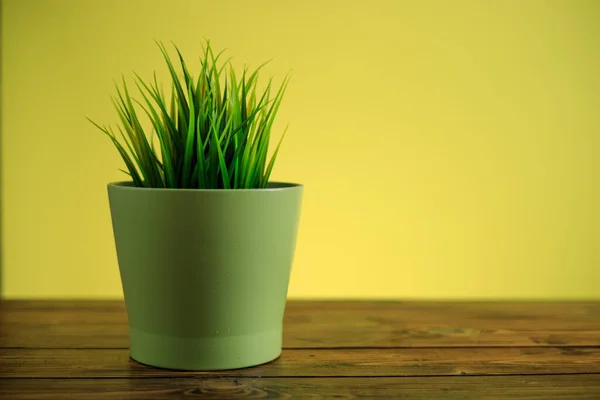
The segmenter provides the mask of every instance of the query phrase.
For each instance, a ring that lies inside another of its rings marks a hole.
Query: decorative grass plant
[[[129,175],[136,187],[196,189],[253,189],[266,187],[285,132],[267,163],[267,155],[273,123],[289,81],[289,74],[271,98],[272,79],[262,92],[257,89],[259,71],[266,63],[251,73],[245,67],[241,76],[236,74],[229,60],[219,63],[223,51],[215,56],[208,40],[200,60],[201,68],[196,77],[191,74],[179,49],[174,45],[179,60],[173,63],[163,43],[157,43],[169,69],[171,81],[170,96],[166,97],[156,78],[155,72],[153,82],[146,82],[135,73],[135,83],[141,96],[138,100],[131,96],[124,78],[120,89],[116,84],[117,96],[112,98],[121,124],[117,126],[118,135],[112,128],[90,121],[110,138],[123,159],[127,169],[122,171]],[[144,128],[144,122],[152,128]]]

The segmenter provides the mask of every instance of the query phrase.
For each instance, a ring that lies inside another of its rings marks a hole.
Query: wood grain
[[[600,375],[566,375],[559,376],[454,377],[402,378],[252,378],[227,377],[123,379],[105,379],[101,380],[87,379],[59,380],[37,379],[8,379],[0,381],[0,398],[16,400],[71,399],[117,399],[121,400],[142,399],[165,400],[186,397],[208,399],[249,399],[258,398],[279,399],[296,398],[307,399],[346,399],[359,398],[431,400],[497,399],[545,400],[553,399],[575,400],[598,400],[600,396]]]
[[[70,301],[0,301],[0,399],[174,399],[184,397],[197,397],[205,399],[297,398],[329,399],[352,398],[405,399],[537,399],[600,400],[600,302],[377,302],[289,301],[284,320],[284,353],[274,362],[252,368],[208,373],[173,371],[148,367],[129,359],[126,309],[121,301]]]
[[[0,378],[125,378],[174,377],[208,375],[217,375],[259,377],[376,377],[431,376],[561,374],[600,373],[600,348],[475,348],[471,350],[447,348],[399,349],[285,350],[280,358],[273,362],[252,368],[208,373],[173,371],[148,367],[130,359],[128,350],[112,349],[79,350],[65,349],[0,349]]]
[[[600,302],[458,302],[422,301],[418,302],[288,301],[284,322],[284,348],[356,348],[455,347],[568,346],[600,346]],[[119,301],[0,301],[0,348],[104,348],[125,349],[129,346],[126,312],[123,303]]]

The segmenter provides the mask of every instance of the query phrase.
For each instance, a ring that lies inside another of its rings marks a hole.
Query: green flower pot
[[[108,184],[108,193],[119,267],[130,329],[130,356],[139,362],[156,367],[185,370],[218,370],[248,367],[268,362],[278,357],[282,349],[282,326],[289,279],[295,248],[303,191],[303,185],[284,183],[271,183],[266,189],[155,189],[134,187],[129,181]]]

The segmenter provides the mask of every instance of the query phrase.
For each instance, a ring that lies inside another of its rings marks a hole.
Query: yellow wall
[[[85,115],[110,123],[116,119],[108,96],[113,93],[113,79],[134,70],[147,77],[155,67],[163,74],[164,67],[154,39],[177,42],[189,59],[200,51],[203,36],[211,39],[215,49],[227,48],[237,66],[274,59],[264,74],[280,78],[293,67],[293,77],[276,128],[291,123],[273,178],[306,183],[305,202],[289,297],[516,298],[600,298],[600,2],[575,0],[303,1],[177,1],[5,0],[2,12],[3,255],[5,297],[113,297],[122,296],[112,236],[105,183],[122,179],[120,160],[108,140],[84,119]]]

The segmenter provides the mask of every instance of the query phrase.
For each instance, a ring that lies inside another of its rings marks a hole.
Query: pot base
[[[194,370],[199,371],[236,369],[249,367],[263,364],[278,358],[282,350],[282,330],[278,329],[251,334],[235,336],[226,334],[211,336],[189,337],[177,337],[148,333],[130,327],[130,355],[132,359],[146,365],[162,368],[180,370]]]

